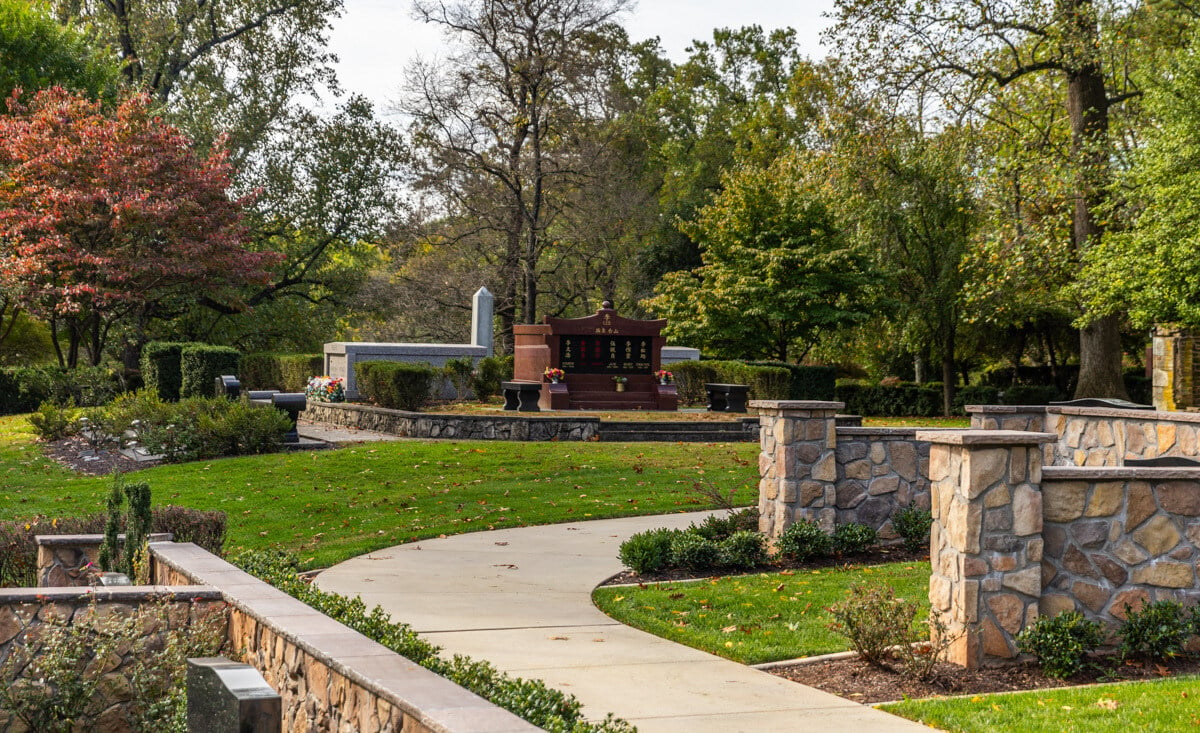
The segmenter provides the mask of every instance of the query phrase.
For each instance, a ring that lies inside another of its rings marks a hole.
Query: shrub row
[[[37,549],[35,536],[39,534],[100,534],[104,532],[108,516],[102,512],[85,516],[50,519],[40,516],[32,519],[0,521],[0,587],[36,587]],[[192,542],[217,555],[222,554],[226,531],[226,514],[219,511],[206,511],[170,505],[152,509],[151,531],[155,533],[171,532],[176,542]]]
[[[836,378],[837,368],[830,366],[805,366],[776,361],[756,361],[747,363],[753,366],[761,366],[787,369],[790,375],[789,393],[787,399],[794,400],[821,400],[826,401],[835,399]]]
[[[449,660],[438,657],[439,648],[420,638],[407,624],[396,622],[378,605],[368,612],[360,597],[349,598],[319,590],[300,578],[294,558],[283,554],[258,551],[243,553],[231,559],[235,564],[325,614],[409,659],[523,718],[534,725],[556,733],[633,733],[634,728],[624,721],[609,716],[603,720],[594,722],[586,720],[580,703],[575,697],[549,687],[540,681],[517,678],[497,670],[489,663],[458,655]]]
[[[355,364],[355,372],[359,393],[381,407],[410,411],[420,410],[429,400],[431,390],[439,376],[438,372],[426,364],[416,364],[392,361],[366,361]]]
[[[827,533],[814,522],[802,519],[787,527],[780,536],[778,546],[780,555],[786,558],[801,561],[845,554],[855,554],[866,550],[878,541],[877,532],[869,526],[859,523],[848,523],[837,526],[832,534]]]
[[[104,405],[127,388],[122,375],[119,371],[101,367],[79,367],[71,371],[54,365],[53,367],[16,367],[0,368],[0,415],[30,412],[46,401],[64,405],[69,403],[79,406]]]
[[[190,397],[215,397],[215,378],[220,375],[237,373],[239,354],[234,348],[197,343],[176,342],[150,342],[143,347],[140,366],[145,387],[154,392],[163,400],[173,401]]]
[[[277,389],[284,392],[303,392],[310,377],[324,375],[324,354],[284,354],[269,352],[255,352],[242,355],[238,362],[236,371],[243,390],[262,390]]]
[[[699,361],[689,360],[669,364],[669,370],[673,373],[680,401],[685,404],[706,404],[707,398],[704,383],[720,383],[743,384],[750,386],[750,399],[788,400],[792,387],[792,374],[788,369],[776,366],[757,366],[737,361]]]

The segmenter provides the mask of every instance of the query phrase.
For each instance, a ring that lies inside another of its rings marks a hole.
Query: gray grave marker
[[[187,725],[190,733],[282,733],[282,700],[255,668],[220,657],[187,659]]]

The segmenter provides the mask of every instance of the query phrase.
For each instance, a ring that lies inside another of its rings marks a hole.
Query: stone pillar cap
[[[842,410],[845,406],[845,402],[829,401],[801,400],[752,400],[747,403],[750,407],[761,409],[788,410]]]
[[[938,430],[918,431],[915,436],[916,440],[938,444],[968,446],[977,446],[1034,445],[1057,442],[1058,434],[1011,430],[981,430],[965,429],[956,431]]]

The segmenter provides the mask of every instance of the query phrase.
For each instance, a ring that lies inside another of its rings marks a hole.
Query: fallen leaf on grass
[[[1107,710],[1117,710],[1120,704],[1116,699],[1102,698],[1097,702],[1095,703],[1096,707]]]
[[[722,633],[729,633],[733,632],[737,630],[737,625],[730,625],[721,629]]]

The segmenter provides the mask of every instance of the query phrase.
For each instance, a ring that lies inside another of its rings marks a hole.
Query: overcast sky
[[[438,29],[412,20],[410,0],[345,0],[344,16],[337,21],[331,41],[332,50],[341,58],[337,68],[340,81],[347,92],[363,94],[373,101],[378,109],[385,109],[397,96],[405,66],[416,54],[427,58],[435,55],[443,40]],[[802,51],[810,57],[823,58],[824,51],[819,44],[819,34],[830,22],[821,15],[832,10],[834,0],[642,0],[621,20],[635,42],[657,35],[665,51],[675,61],[683,60],[686,47],[696,38],[709,39],[714,28],[757,24],[767,29],[789,26],[796,29]]]

